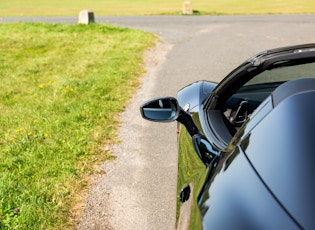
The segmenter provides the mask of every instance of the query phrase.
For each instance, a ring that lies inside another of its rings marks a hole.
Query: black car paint
[[[189,106],[190,110],[192,110],[197,106],[201,105],[217,85],[217,83],[206,81],[198,81],[184,88],[178,92],[177,97],[179,104],[184,108],[187,104],[191,105]],[[195,93],[198,92],[197,94]]]
[[[198,134],[190,135],[182,124],[178,124],[179,138],[179,155],[178,174],[185,177],[178,179],[178,191],[179,197],[178,202],[191,202],[191,207],[188,212],[183,212],[179,203],[177,228],[181,228],[180,221],[183,216],[189,217],[189,229],[313,229],[315,225],[315,219],[311,217],[314,210],[315,199],[313,195],[315,191],[315,180],[313,180],[315,158],[312,137],[315,130],[314,108],[315,94],[315,82],[310,82],[309,90],[303,90],[280,100],[280,95],[272,95],[266,98],[255,111],[253,115],[237,132],[228,145],[215,136],[214,132],[209,125],[209,108],[219,112],[222,106],[223,101],[228,98],[225,94],[231,96],[240,85],[246,81],[240,77],[245,75],[247,81],[256,74],[269,68],[279,68],[272,64],[285,55],[292,59],[296,58],[295,53],[301,57],[303,62],[311,62],[315,60],[313,44],[264,52],[247,61],[235,70],[219,84],[205,81],[200,81],[192,84],[179,91],[177,98],[180,106],[188,113],[199,130]],[[215,153],[208,163],[198,152],[198,148],[190,141],[203,137],[211,146],[211,150]],[[221,99],[222,93],[227,98]],[[226,92],[228,88],[234,92]]]
[[[313,104],[315,100],[315,90],[313,87],[313,91],[306,91],[292,96],[280,102],[278,106],[273,110],[249,133],[242,137],[241,145],[245,152],[248,159],[255,168],[262,180],[274,196],[293,219],[305,229],[313,229],[315,223],[313,215],[315,208],[315,181],[313,177],[315,171],[314,164],[315,160],[314,149],[315,145],[313,140],[315,128],[314,116],[315,110]]]
[[[194,184],[205,184],[207,188],[196,191],[192,197],[198,197],[201,217],[190,217],[202,219],[203,228],[224,229],[299,229],[304,228],[309,229],[314,226],[312,215],[314,210],[305,204],[315,204],[314,192],[315,182],[312,178],[315,166],[310,163],[315,161],[313,141],[305,141],[304,136],[311,138],[315,129],[315,122],[312,122],[315,111],[315,107],[310,106],[315,99],[315,91],[296,95],[285,100],[274,110],[270,107],[264,117],[260,118],[253,131],[245,131],[252,123],[246,124],[236,137],[240,136],[239,144],[235,145],[230,152],[222,153],[221,157],[222,165],[211,165],[212,170],[204,170],[203,174],[209,174],[205,176],[201,176],[189,187],[198,187]],[[187,88],[178,93],[181,106],[194,101],[203,101],[201,92],[198,98],[193,98],[193,95],[198,95],[195,88],[192,95],[186,93],[191,91]],[[191,117],[197,117],[198,111],[203,111],[197,104],[190,112],[195,114]],[[303,122],[302,127],[294,127],[296,119]],[[194,175],[194,168],[185,169]],[[203,130],[198,118],[195,123]],[[194,154],[194,152],[180,152],[178,154]],[[212,85],[213,83],[200,82],[196,85],[207,84]],[[286,140],[294,140],[288,144]],[[199,178],[206,178],[200,182]],[[199,213],[193,213],[190,215],[198,215]],[[185,95],[186,100],[180,95]],[[288,114],[284,118],[283,114]],[[246,136],[241,135],[246,132]],[[306,100],[310,102],[305,104]]]
[[[217,167],[212,179],[213,180],[206,191],[203,199],[199,206],[201,215],[202,227],[205,229],[290,229],[297,229],[299,228],[278,203],[262,182],[243,152],[238,145],[231,153],[224,157],[227,159]]]
[[[229,153],[222,153],[221,160],[225,159],[222,166],[216,166],[215,172],[204,181],[199,183],[206,183],[208,188],[211,184],[206,181],[214,181],[211,185],[211,189],[204,189],[200,191],[195,191],[195,196],[203,197],[199,204],[203,228],[226,229],[241,228],[254,229],[298,229],[304,228],[309,229],[315,226],[312,215],[314,207],[305,204],[315,204],[315,182],[313,178],[314,166],[311,162],[315,162],[314,147],[312,140],[304,139],[314,137],[315,125],[313,117],[315,113],[315,106],[310,106],[315,100],[315,84],[313,90],[309,90],[282,100],[273,111],[273,105],[267,106],[263,103],[262,107],[268,108],[263,117],[259,117],[259,122],[255,121],[255,127],[254,131],[251,122],[246,124],[236,137],[241,136],[239,140],[235,140],[238,144],[232,147]],[[179,91],[178,97],[181,106],[194,101],[203,102],[202,92],[197,98],[193,98],[197,91],[196,88],[192,90],[189,85],[184,91]],[[195,114],[191,117],[197,117],[198,111],[203,115],[202,104],[193,107],[190,112]],[[196,84],[213,86],[213,83],[201,82]],[[195,120],[202,131],[201,118]],[[228,169],[230,165],[236,165],[233,173]],[[217,184],[229,185],[227,187],[216,186]],[[239,158],[235,164],[230,164],[237,158]],[[235,198],[243,201],[235,203]],[[207,174],[213,173],[210,169]],[[179,154],[187,154],[180,151]],[[190,167],[189,171],[195,171]],[[271,99],[266,101],[272,103]],[[194,92],[192,95],[187,92]],[[244,197],[247,198],[244,204]],[[203,87],[199,87],[200,92]]]

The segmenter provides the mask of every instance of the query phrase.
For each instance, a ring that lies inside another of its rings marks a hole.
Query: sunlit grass
[[[0,1],[0,15],[4,16],[51,15],[78,15],[79,11],[83,9],[88,9],[93,11],[97,15],[163,15],[168,14],[173,15],[177,15],[181,14],[183,4],[184,0],[105,0],[95,0],[91,1],[77,0],[45,0],[47,1],[37,0],[28,1],[22,0],[13,0],[9,1]],[[242,0],[190,0],[193,10],[199,14],[206,14],[215,15],[228,14],[232,15],[237,14],[296,14],[315,13],[315,1],[311,0],[266,0],[262,1]]]
[[[135,91],[139,83],[139,76],[143,75],[142,57],[144,50],[153,45],[154,37],[150,34],[133,30],[116,28],[104,25],[61,25],[18,23],[20,24],[0,24],[0,127],[0,229],[50,229],[63,228],[68,226],[71,206],[75,200],[75,195],[87,184],[83,176],[89,173],[93,165],[112,156],[105,149],[106,144],[116,142],[117,116],[124,108],[128,100]]]

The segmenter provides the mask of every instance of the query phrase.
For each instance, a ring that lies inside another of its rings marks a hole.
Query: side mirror
[[[154,99],[144,103],[140,108],[140,111],[143,118],[151,121],[162,122],[168,122],[175,121],[178,117],[180,112],[180,108],[176,99],[172,97],[167,97],[163,98],[160,98]]]

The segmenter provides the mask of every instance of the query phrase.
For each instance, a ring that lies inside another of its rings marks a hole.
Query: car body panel
[[[310,204],[315,204],[315,181],[313,177],[315,172],[315,148],[314,138],[315,126],[314,118],[315,108],[314,104],[315,98],[315,88],[314,91],[306,92],[292,96],[283,101],[258,124],[253,131],[246,136],[242,142],[242,146],[249,160],[264,182],[279,201],[290,214],[306,229],[312,229],[315,225],[313,214],[315,210],[315,206]]]
[[[196,82],[178,91],[177,99],[180,109],[178,117],[178,140],[177,229],[315,229],[315,219],[311,217],[315,209],[315,181],[313,177],[315,160],[313,134],[315,130],[315,105],[315,43],[281,48],[262,52],[249,59],[234,70],[218,84],[205,81]]]
[[[274,198],[262,182],[247,159],[241,148],[237,147],[233,152],[225,156],[226,159],[223,164],[218,165],[218,167],[203,201],[200,206],[200,210],[202,214],[202,224],[204,229],[292,229],[296,229],[300,228],[296,224],[286,213]],[[190,229],[195,229],[192,225]]]
[[[191,111],[197,106],[201,105],[203,102],[213,90],[217,85],[218,84],[213,82],[207,81],[199,81],[194,83],[193,83],[180,90],[177,94],[177,98],[180,106],[184,108],[188,103],[189,107],[188,110]]]
[[[194,200],[191,211],[191,228],[202,225],[204,229],[211,228],[229,229],[233,226],[240,229],[246,226],[252,229],[298,229],[302,226],[307,228],[315,225],[312,215],[312,209],[306,204],[315,203],[313,198],[315,182],[312,178],[314,169],[315,157],[312,153],[314,152],[314,146],[311,140],[305,138],[305,134],[308,138],[312,138],[315,127],[313,116],[315,112],[315,107],[309,106],[315,99],[315,92],[309,91],[288,98],[282,102],[273,110],[269,103],[267,112],[257,121],[253,119],[255,130],[250,121],[237,133],[241,147],[235,145],[232,152],[222,154],[221,159],[224,165],[210,168],[205,166],[195,153],[190,143],[191,138],[185,129],[180,132],[179,143],[179,176],[186,175],[185,179],[178,178],[178,184],[179,192],[189,185],[192,194],[190,198]],[[198,112],[193,112],[192,116],[200,128],[201,126]],[[246,202],[234,202],[240,194],[247,197]],[[226,173],[231,165],[235,165],[231,173]],[[236,163],[232,163],[238,155],[242,155]],[[209,190],[202,188],[205,184],[211,188]],[[304,122],[295,124],[294,121],[301,120]],[[220,215],[224,216],[229,220],[221,219]],[[252,127],[251,129],[246,131],[247,127]],[[289,144],[287,140],[294,140]],[[199,209],[195,206],[199,203]],[[266,100],[271,103],[272,99]],[[299,128],[294,126],[300,124]],[[277,130],[272,128],[278,126]],[[221,177],[224,181],[220,183]],[[186,210],[184,216],[188,215]],[[198,111],[197,106],[194,111]],[[270,142],[270,146],[265,144]],[[298,213],[303,213],[300,217]],[[199,218],[201,222],[197,223]],[[210,186],[209,181],[212,181]]]

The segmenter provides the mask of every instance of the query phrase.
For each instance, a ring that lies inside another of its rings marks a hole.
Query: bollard
[[[186,1],[184,2],[183,3],[183,8],[182,13],[185,14],[192,14],[193,13],[192,6],[190,1]]]
[[[79,18],[78,23],[81,24],[87,24],[94,23],[95,21],[94,17],[94,13],[88,10],[83,10],[79,12]]]

